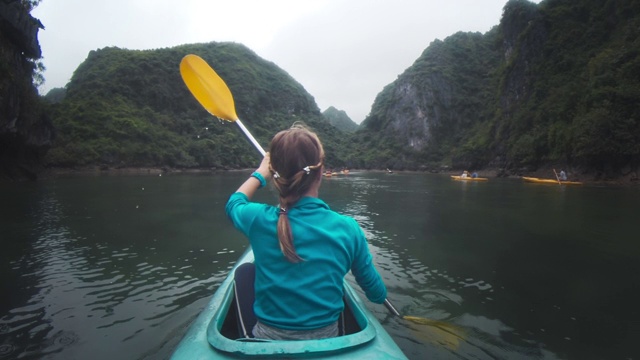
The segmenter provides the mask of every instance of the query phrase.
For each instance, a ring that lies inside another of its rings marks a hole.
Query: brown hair
[[[300,198],[308,192],[316,181],[320,181],[322,174],[321,170],[324,162],[324,151],[321,143],[316,134],[300,123],[294,123],[291,128],[277,133],[273,138],[270,144],[270,169],[273,174],[273,183],[279,194],[280,214],[277,225],[278,238],[282,252],[290,262],[299,262],[303,260],[297,253],[293,244],[293,237],[288,216],[289,207],[296,203]]]

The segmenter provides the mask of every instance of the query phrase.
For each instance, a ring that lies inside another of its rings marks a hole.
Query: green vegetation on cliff
[[[497,83],[496,73],[500,55],[495,40],[496,29],[484,35],[477,33],[457,33],[443,41],[435,40],[412,65],[393,83],[384,88],[375,101],[370,114],[361,125],[356,141],[361,151],[371,149],[361,164],[366,167],[412,169],[422,167],[433,168],[443,164],[450,165],[453,157],[459,156],[461,143],[478,136],[479,130],[491,115],[491,108],[486,106],[492,102]],[[486,139],[476,139],[477,147],[487,146]]]
[[[339,110],[332,106],[329,106],[322,114],[329,123],[338,129],[345,132],[353,132],[358,129],[358,125],[349,117],[345,111]]]
[[[640,158],[640,109],[637,105],[640,99],[640,1],[588,0],[577,2],[556,0],[544,2],[537,9],[525,2],[511,0],[505,8],[505,18],[514,18],[519,14],[530,13],[521,20],[529,20],[528,24],[520,24],[522,30],[519,35],[518,50],[522,53],[512,56],[501,74],[501,80],[511,79],[514,83],[527,86],[518,100],[509,95],[514,89],[505,82],[500,94],[501,99],[510,99],[514,106],[501,106],[502,113],[494,117],[493,124],[496,133],[493,148],[498,150],[500,142],[508,145],[500,150],[506,159],[516,165],[536,166],[546,162],[569,163],[604,174],[638,167]],[[518,66],[523,63],[531,64],[523,71],[518,71]],[[508,33],[509,22],[503,21],[503,33]],[[518,76],[526,77],[525,81],[517,81]]]
[[[296,121],[302,121],[325,137],[329,162],[341,165],[335,141],[337,131],[324,120],[312,97],[286,73],[275,65],[262,59],[242,45],[231,43],[208,43],[182,46],[166,49],[139,51],[110,48],[93,51],[74,73],[62,101],[52,106],[55,125],[59,134],[56,146],[49,152],[48,163],[55,166],[162,166],[186,168],[199,167],[229,168],[255,166],[258,160],[256,151],[245,142],[244,136],[234,124],[215,119],[200,106],[187,89],[179,75],[179,61],[187,54],[197,54],[211,64],[225,81],[233,93],[238,115],[265,149],[274,132],[288,127]]]

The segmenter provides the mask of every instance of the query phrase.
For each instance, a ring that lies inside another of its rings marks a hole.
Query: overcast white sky
[[[111,46],[129,49],[156,49],[192,43],[232,41],[244,44],[266,60],[272,61],[303,85],[314,98],[322,111],[331,106],[344,110],[358,124],[366,117],[377,94],[414,62],[433,40],[445,38],[459,31],[484,33],[499,23],[505,0],[208,0],[45,0],[31,13],[44,24],[46,30],[40,30],[39,40],[43,53],[46,83],[40,91],[45,93],[52,88],[65,86],[75,70],[86,58],[89,51]]]

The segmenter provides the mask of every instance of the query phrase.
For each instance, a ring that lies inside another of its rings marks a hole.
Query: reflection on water
[[[524,184],[517,180],[492,179],[485,183],[452,182],[447,176],[425,174],[352,173],[324,179],[320,195],[333,209],[354,217],[365,230],[376,264],[388,288],[390,299],[402,314],[444,322],[456,327],[440,327],[431,322],[413,322],[391,316],[382,305],[368,305],[409,358],[520,359],[634,358],[640,326],[638,283],[640,248],[634,226],[640,202],[640,192],[632,188],[571,187]],[[223,209],[227,197],[249,173],[240,172],[210,175],[62,178],[34,184],[4,184],[0,189],[3,242],[0,282],[4,296],[0,301],[0,358],[53,359],[86,358],[166,358],[248,244],[229,224]],[[256,196],[259,201],[275,203],[273,192],[263,191]]]
[[[528,186],[516,180],[497,180],[486,183],[463,183],[450,181],[444,176],[416,174],[356,174],[352,177],[324,183],[332,196],[352,198],[345,206],[338,198],[328,202],[337,210],[355,216],[365,229],[378,267],[389,289],[391,299],[403,314],[445,321],[465,328],[465,338],[454,350],[438,337],[438,329],[406,323],[385,314],[385,309],[373,309],[411,358],[421,358],[427,355],[437,358],[536,358],[543,359],[576,358],[632,358],[636,351],[632,341],[637,337],[640,326],[634,304],[640,300],[640,295],[630,289],[638,285],[637,275],[626,278],[621,277],[638,273],[640,253],[638,243],[630,240],[635,232],[631,214],[638,213],[640,196],[636,189],[611,188]]]
[[[8,259],[9,272],[1,275],[12,283],[8,309],[2,309],[0,321],[0,358],[41,358],[46,355],[68,358],[108,358],[120,352],[122,358],[138,358],[152,354],[163,342],[177,338],[196,314],[192,311],[185,313],[185,309],[195,304],[201,307],[237,259],[242,246],[230,247],[223,243],[192,243],[188,240],[197,230],[181,232],[172,227],[160,226],[158,220],[165,223],[180,210],[192,217],[203,216],[190,211],[198,202],[167,202],[166,215],[159,209],[141,214],[141,204],[154,201],[154,196],[167,196],[169,189],[165,184],[147,185],[148,198],[142,197],[131,202],[129,190],[124,199],[99,204],[88,194],[94,191],[115,193],[130,186],[122,179],[91,178],[82,180],[97,183],[88,186],[85,194],[75,192],[74,180],[59,180],[43,189],[20,221],[9,225],[8,234],[21,234],[12,241],[30,245],[18,256]],[[206,224],[201,230],[212,230]]]

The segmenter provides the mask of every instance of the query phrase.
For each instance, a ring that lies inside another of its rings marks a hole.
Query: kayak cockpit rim
[[[374,340],[378,334],[361,308],[365,304],[359,303],[360,299],[355,294],[353,289],[345,280],[344,284],[345,296],[345,308],[349,308],[359,328],[359,331],[333,338],[313,340],[280,341],[272,340],[248,339],[244,338],[232,339],[224,335],[224,328],[226,319],[234,300],[233,276],[229,276],[220,286],[220,290],[224,289],[224,291],[218,291],[215,296],[220,296],[219,306],[209,324],[207,328],[207,339],[210,345],[215,349],[223,352],[241,354],[246,357],[257,356],[281,356],[285,354],[292,357],[298,354],[310,355],[315,354],[326,355],[332,353],[344,352],[364,345]],[[247,251],[238,262],[232,271],[241,263],[253,261],[253,251]]]

